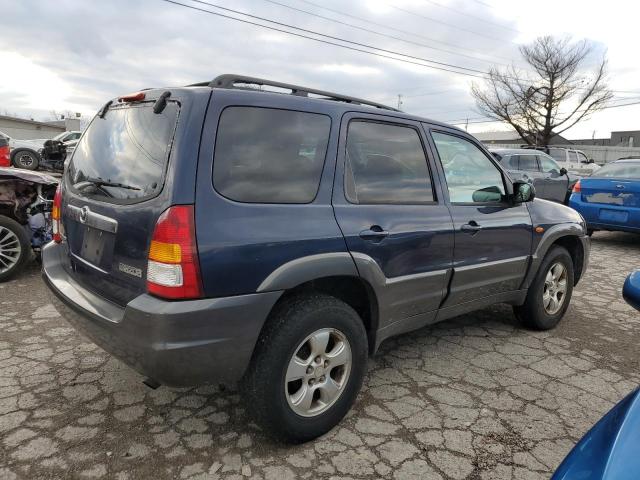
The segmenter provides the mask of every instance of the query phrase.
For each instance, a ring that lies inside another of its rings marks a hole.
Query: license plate
[[[80,255],[83,259],[97,266],[100,266],[103,260],[104,252],[107,239],[106,238],[108,234],[100,230],[93,229],[89,227],[85,227]]]
[[[628,212],[624,211],[605,209],[601,209],[599,215],[600,220],[605,221],[620,223],[626,223],[628,219]]]

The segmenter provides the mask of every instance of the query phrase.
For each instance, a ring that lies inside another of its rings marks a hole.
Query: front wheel
[[[563,317],[570,303],[574,282],[574,272],[572,259],[566,248],[559,246],[553,246],[544,258],[534,279],[529,288],[525,302],[522,306],[514,306],[514,312],[524,325],[535,330],[546,330],[554,328]]]
[[[260,337],[250,367],[241,384],[241,391],[247,410],[266,431],[278,440],[294,443],[308,441],[325,433],[339,423],[352,405],[360,389],[366,369],[367,357],[367,336],[361,319],[351,307],[336,298],[320,294],[314,294],[295,297],[285,300],[273,313]]]

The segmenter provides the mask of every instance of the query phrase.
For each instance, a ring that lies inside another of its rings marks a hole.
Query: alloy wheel
[[[12,269],[19,261],[21,253],[21,245],[18,236],[11,230],[3,226],[0,226],[0,273],[5,273]]]
[[[551,266],[546,275],[543,293],[543,306],[547,314],[554,315],[561,309],[565,301],[567,289],[568,274],[567,270],[563,264],[558,261]]]
[[[348,381],[351,369],[352,357],[351,347],[345,335],[337,329],[325,328],[316,331],[311,334],[300,343],[289,362],[285,376],[285,394],[288,404],[296,414],[305,417],[312,417],[323,413],[335,403],[343,392]]]

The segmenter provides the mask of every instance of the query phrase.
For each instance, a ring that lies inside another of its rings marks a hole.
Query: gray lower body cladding
[[[71,278],[63,266],[63,248],[51,242],[43,251],[43,277],[50,290],[52,301],[57,309],[69,323],[103,349],[117,357],[140,373],[166,385],[187,386],[211,382],[233,383],[241,378],[250,362],[254,347],[265,320],[282,292],[271,292],[222,298],[169,302],[144,294],[134,299],[123,308],[85,289]]]

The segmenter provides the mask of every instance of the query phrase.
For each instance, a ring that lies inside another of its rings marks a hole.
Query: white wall
[[[12,138],[26,140],[48,138],[52,138],[65,130],[64,127],[48,126],[32,124],[6,119],[0,119],[0,131]]]

